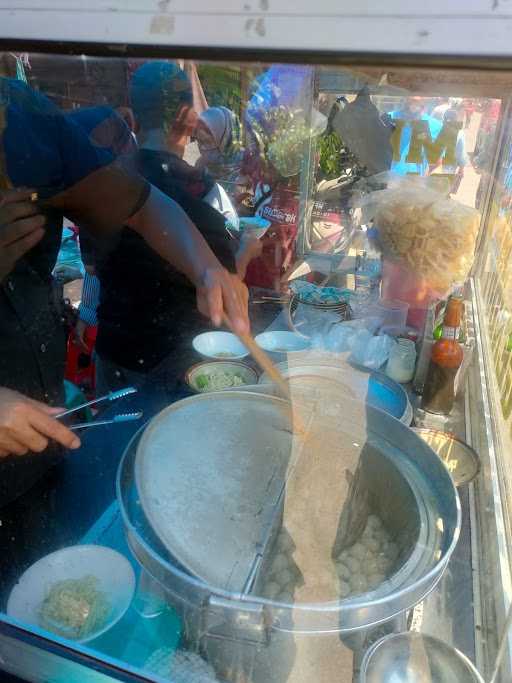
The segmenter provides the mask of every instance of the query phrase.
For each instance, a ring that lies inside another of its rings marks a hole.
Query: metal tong
[[[96,420],[95,421],[79,423],[72,425],[68,428],[72,431],[85,428],[98,426],[110,424],[115,424],[123,422],[131,421],[140,419],[144,413],[141,410],[136,412],[119,414],[112,418]]]
[[[114,391],[74,407],[59,414],[55,417],[58,419],[65,417],[82,409],[102,402],[109,401],[111,402],[125,397],[139,391],[134,387],[128,387]],[[142,410],[134,412],[118,414],[111,418],[101,419],[89,422],[78,423],[69,427],[72,430],[109,424],[113,424],[140,419],[143,414]]]

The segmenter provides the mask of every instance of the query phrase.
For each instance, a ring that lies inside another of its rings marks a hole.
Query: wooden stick
[[[291,399],[289,384],[283,376],[275,366],[270,358],[265,351],[258,346],[251,334],[238,334],[232,327],[228,318],[224,313],[223,321],[248,349],[254,359],[262,369],[276,385],[282,393],[283,397],[289,400]]]
[[[233,328],[227,316],[223,313],[223,322],[240,340],[244,344],[260,367],[270,378],[279,390],[284,398],[290,402],[292,410],[291,420],[294,431],[303,441],[308,433],[302,418],[297,411],[293,412],[293,402],[290,389],[290,384],[279,371],[265,351],[258,346],[251,334],[238,334]]]

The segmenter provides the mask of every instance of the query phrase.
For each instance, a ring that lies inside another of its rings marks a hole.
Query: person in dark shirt
[[[169,261],[195,285],[199,309],[220,325],[224,309],[237,329],[248,330],[247,293],[236,278],[223,268],[192,222],[178,205],[138,175],[115,161],[112,152],[90,142],[82,128],[68,119],[46,98],[18,81],[1,78],[0,86],[0,388],[0,474],[0,506],[28,488],[56,458],[56,449],[48,448],[36,456],[33,451],[43,450],[51,436],[40,420],[18,420],[21,414],[32,414],[32,409],[56,430],[57,420],[30,399],[52,405],[62,404],[65,340],[60,303],[54,292],[51,274],[60,244],[63,215],[97,234],[111,234],[118,226],[127,225],[165,261]],[[59,432],[67,447],[78,443],[78,439],[66,431],[66,438]],[[41,438],[36,445],[32,439],[34,430]],[[15,188],[30,188],[31,192],[20,192]]]
[[[125,227],[113,243],[100,245],[96,271],[101,284],[96,345],[97,390],[98,394],[127,385],[139,386],[149,381],[163,384],[169,390],[175,389],[190,363],[191,338],[204,329],[204,320],[195,310],[193,289],[180,273],[151,250],[133,230]],[[237,245],[225,228],[225,217],[201,199],[212,189],[213,181],[205,171],[194,168],[182,159],[181,141],[188,130],[193,131],[196,121],[192,107],[192,91],[187,76],[176,65],[166,62],[149,62],[138,69],[133,76],[130,90],[132,105],[138,129],[139,148],[135,156],[135,164],[139,173],[164,193],[178,202],[195,224],[221,263],[232,273],[236,273],[235,252]],[[76,110],[71,116],[87,128],[86,113]]]

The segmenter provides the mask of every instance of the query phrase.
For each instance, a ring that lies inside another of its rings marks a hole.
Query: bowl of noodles
[[[84,544],[63,548],[40,559],[23,573],[12,590],[7,603],[7,614],[23,623],[38,627],[55,635],[81,643],[91,641],[107,631],[122,618],[132,602],[135,590],[135,575],[130,563],[124,556],[108,547]]]
[[[190,368],[185,375],[185,381],[192,390],[197,393],[206,393],[240,387],[246,385],[255,385],[258,381],[258,374],[254,369],[245,363],[228,361],[215,361],[198,363]]]

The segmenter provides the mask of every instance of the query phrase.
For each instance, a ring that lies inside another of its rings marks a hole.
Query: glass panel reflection
[[[0,576],[3,628],[14,623],[91,666],[135,679],[261,683],[406,680],[413,670],[424,680],[482,680],[474,665],[488,678],[496,661],[506,588],[498,580],[491,594],[475,567],[500,549],[500,534],[482,536],[479,487],[492,485],[489,457],[467,444],[468,415],[479,411],[483,380],[477,394],[466,389],[468,376],[474,382],[476,346],[470,282],[481,294],[506,433],[510,420],[507,201],[509,131],[504,122],[500,75],[436,69],[319,66],[315,65],[0,54]],[[0,637],[4,669],[37,681],[32,659],[13,667],[2,652],[9,639]],[[47,680],[62,680],[50,667]]]

